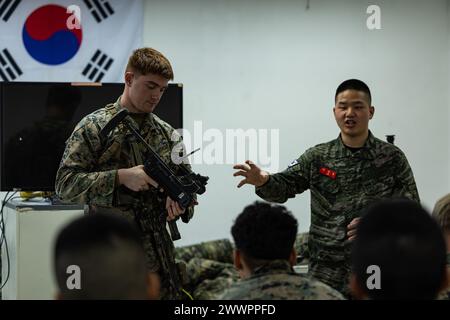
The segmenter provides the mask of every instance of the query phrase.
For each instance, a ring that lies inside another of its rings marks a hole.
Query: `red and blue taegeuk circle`
[[[74,28],[70,30],[67,25],[67,21],[72,21],[74,18],[71,13],[67,13],[67,8],[58,5],[50,4],[39,7],[33,11],[27,18],[23,27],[22,36],[24,45],[28,53],[36,60],[44,64],[51,65],[58,65],[69,61],[78,51],[82,42],[82,30],[79,22],[80,28]]]

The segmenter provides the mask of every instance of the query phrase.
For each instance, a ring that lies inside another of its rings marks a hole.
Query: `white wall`
[[[343,80],[355,77],[366,81],[372,90],[376,114],[370,126],[374,134],[383,139],[385,134],[396,134],[396,144],[406,153],[414,172],[422,201],[430,209],[436,200],[450,189],[449,172],[449,80],[448,73],[449,57],[448,0],[422,1],[417,0],[379,1],[310,1],[310,8],[306,11],[306,1],[270,1],[266,0],[228,1],[160,1],[146,1],[145,11],[144,44],[159,49],[168,56],[174,66],[176,82],[184,83],[184,110],[185,128],[193,130],[195,120],[203,120],[203,130],[210,128],[227,129],[280,128],[280,170],[310,146],[335,138],[339,134],[331,110],[336,87]],[[178,245],[219,238],[228,237],[232,221],[244,206],[257,199],[252,187],[235,188],[239,180],[232,177],[232,165],[204,165],[194,165],[195,170],[211,177],[206,196],[201,196],[195,219],[189,224],[181,227],[182,237]],[[299,219],[301,231],[309,228],[309,191],[286,203]],[[368,4],[378,4],[381,9],[381,30],[369,31],[366,26]]]
[[[450,120],[450,0],[353,1],[334,0],[310,1],[310,9],[306,11],[306,1],[231,0],[227,1],[175,0],[148,0],[145,5],[144,44],[159,49],[168,56],[174,66],[176,81],[184,84],[184,111],[185,128],[193,130],[195,120],[203,120],[203,129],[275,129],[280,129],[280,171],[310,146],[335,138],[339,133],[331,112],[336,86],[345,79],[355,77],[366,81],[371,86],[376,113],[370,127],[375,135],[383,139],[385,134],[396,134],[396,144],[406,153],[414,172],[423,204],[431,209],[437,199],[450,191],[450,133],[448,127]],[[194,165],[194,170],[211,177],[206,195],[201,196],[195,219],[187,225],[180,223],[183,239],[176,243],[180,245],[227,237],[233,220],[243,207],[257,199],[252,187],[235,188],[239,180],[232,177],[232,165],[205,165]],[[309,212],[310,196],[307,192],[286,203],[299,219],[301,232],[307,230],[310,222]],[[378,4],[381,9],[381,30],[370,31],[366,27],[366,9],[369,4]]]

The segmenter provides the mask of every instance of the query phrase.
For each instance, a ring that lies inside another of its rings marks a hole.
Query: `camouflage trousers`
[[[346,299],[351,299],[351,294],[349,286],[350,268],[345,262],[319,262],[311,260],[309,265],[308,274],[311,277],[328,285],[343,294]]]
[[[175,256],[174,247],[171,241],[165,241],[164,248],[157,248],[158,245],[150,234],[146,233],[142,233],[142,239],[145,252],[146,253],[147,267],[151,272],[157,272],[159,275],[161,284],[160,289],[160,294],[161,300],[180,300],[188,298],[182,291],[183,284],[186,280],[185,269],[184,263],[175,261]],[[169,275],[167,268],[161,267],[162,259],[165,259],[164,263],[173,270],[173,276]],[[157,256],[159,252],[163,251],[165,252],[164,256]],[[165,237],[169,237],[167,234]]]

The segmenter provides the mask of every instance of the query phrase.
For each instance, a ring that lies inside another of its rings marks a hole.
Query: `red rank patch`
[[[336,172],[330,169],[323,167],[321,168],[320,168],[319,172],[324,175],[334,180],[336,179],[336,174],[337,176]]]

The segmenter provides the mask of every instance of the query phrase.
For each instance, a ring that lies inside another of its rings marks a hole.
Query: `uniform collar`
[[[154,117],[153,113],[148,113],[146,118],[142,126],[144,128],[149,128],[147,129],[154,128]],[[123,96],[120,96],[113,106],[116,112],[118,112],[122,109],[126,109],[120,104],[121,98]],[[131,118],[135,127],[139,128],[138,124]]]
[[[290,261],[280,259],[278,260],[274,260],[254,269],[252,273],[252,277],[254,276],[258,276],[267,274],[284,273],[289,273],[294,272],[294,271],[289,262]]]
[[[375,151],[376,143],[376,139],[373,135],[369,129],[369,134],[362,148],[354,153],[347,148],[342,141],[341,134],[339,134],[338,138],[333,141],[334,147],[335,145],[336,155],[335,153],[336,158],[343,158],[356,157],[362,159],[375,159],[376,152]]]

